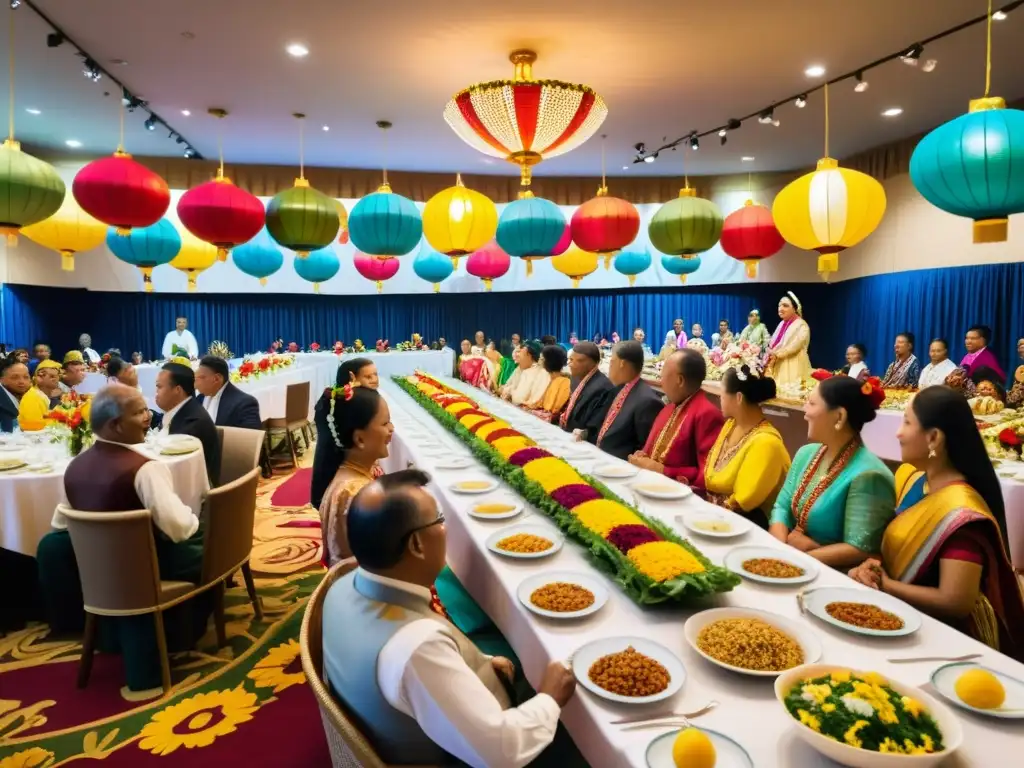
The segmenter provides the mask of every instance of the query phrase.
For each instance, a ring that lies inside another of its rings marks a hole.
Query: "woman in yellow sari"
[[[55,422],[45,417],[52,410],[51,405],[60,396],[59,379],[62,368],[61,364],[49,359],[40,362],[36,368],[33,378],[33,385],[20,401],[18,419],[20,428],[25,431],[39,431]]]
[[[881,562],[872,558],[850,572],[850,577],[901,599],[1019,661],[1024,657],[1024,599],[1007,555],[1005,512],[1001,489],[969,407],[962,396],[947,386],[934,386],[921,391],[910,401],[898,434],[904,462],[897,477],[898,504],[896,517],[888,526],[883,537]]]
[[[722,379],[721,411],[727,419],[708,456],[705,468],[705,485],[709,501],[748,516],[762,528],[767,529],[769,514],[790,467],[790,458],[780,434],[764,415],[760,404],[776,395],[775,381],[744,365],[737,369],[729,369]]]
[[[556,344],[545,346],[541,352],[541,365],[550,379],[542,397],[530,403],[526,403],[523,407],[546,421],[552,421],[565,407],[570,396],[571,387],[569,378],[563,374],[563,370],[567,363],[567,353],[563,347]]]

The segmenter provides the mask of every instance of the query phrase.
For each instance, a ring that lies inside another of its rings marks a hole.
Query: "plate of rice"
[[[851,768],[899,768],[903,766],[936,766],[948,758],[962,745],[963,733],[959,720],[947,706],[923,690],[872,672],[825,664],[807,664],[785,672],[775,680],[776,698],[789,717],[797,736],[826,757]]]
[[[822,646],[817,636],[804,624],[770,612],[741,608],[720,608],[702,611],[690,617],[684,625],[684,636],[693,649],[707,660],[728,670],[753,676],[774,677],[789,669],[818,660],[822,652]]]

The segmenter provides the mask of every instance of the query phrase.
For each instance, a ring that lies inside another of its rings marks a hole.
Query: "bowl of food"
[[[877,590],[865,588],[837,587],[823,587],[805,591],[800,598],[807,612],[824,622],[851,633],[880,637],[891,637],[908,635],[918,630],[922,624],[920,614],[912,607],[900,600]]]
[[[747,579],[762,583],[780,585],[795,585],[812,581],[818,574],[818,565],[813,559],[792,548],[782,546],[776,547],[749,545],[736,547],[728,552],[723,561],[724,566]]]
[[[922,690],[876,673],[827,664],[807,664],[785,672],[775,680],[775,697],[791,719],[796,735],[826,757],[851,768],[899,768],[903,766],[935,766],[945,760],[962,745],[963,731],[958,719],[946,705]]]
[[[720,608],[702,611],[690,617],[684,625],[684,636],[693,649],[706,659],[723,668],[744,674],[765,677],[774,677],[787,670],[818,660],[822,652],[821,642],[807,625],[773,613],[746,608]]]
[[[486,541],[486,546],[491,552],[514,559],[533,559],[546,557],[555,554],[562,546],[562,537],[550,528],[536,525],[520,525],[505,528],[495,532]]]
[[[585,645],[573,654],[571,666],[578,683],[597,696],[619,703],[646,704],[666,699],[680,690],[685,679],[685,670],[681,661],[667,648],[646,638],[625,636],[599,639]]]
[[[546,572],[530,576],[519,585],[517,592],[520,602],[529,610],[538,615],[553,619],[576,619],[596,613],[607,602],[609,595],[608,590],[600,578],[590,574],[570,572]]]

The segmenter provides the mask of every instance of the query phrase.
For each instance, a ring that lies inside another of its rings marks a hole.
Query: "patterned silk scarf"
[[[565,428],[569,417],[579,397],[583,391],[586,385],[593,376],[599,371],[596,366],[582,379],[577,387],[572,394],[566,408],[561,415],[559,419],[559,424],[563,429]]]
[[[602,441],[610,428],[621,411],[625,401],[629,394],[640,380],[639,376],[637,378],[626,384],[614,400],[611,405],[600,430],[597,439],[596,444],[599,448]]]

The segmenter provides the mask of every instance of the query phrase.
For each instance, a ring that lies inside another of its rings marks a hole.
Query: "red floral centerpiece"
[[[998,440],[1003,447],[1016,452],[1019,458],[1022,456],[1022,450],[1024,450],[1024,441],[1019,433],[1014,429],[1009,427],[1000,431],[998,435]]]
[[[67,438],[70,456],[78,456],[81,452],[92,440],[92,432],[88,417],[89,406],[87,397],[81,396],[73,391],[62,396],[57,405],[45,417],[67,429]]]
[[[313,342],[309,347],[310,351],[314,353],[319,351],[321,347],[320,346],[317,342]]]

